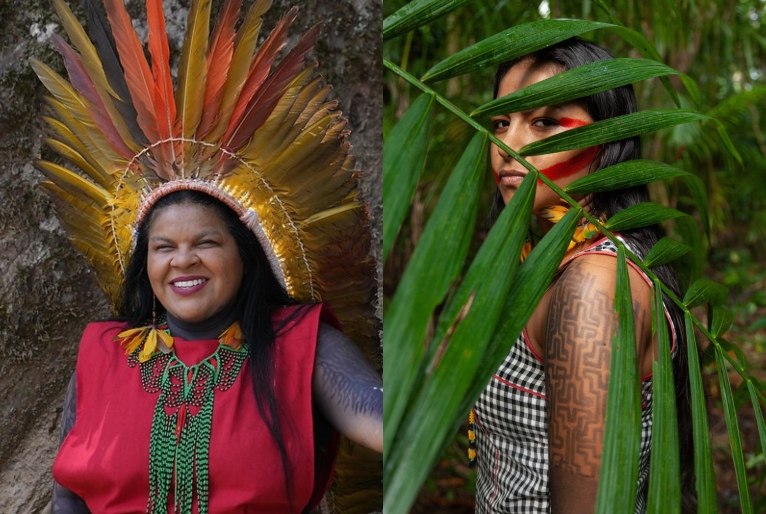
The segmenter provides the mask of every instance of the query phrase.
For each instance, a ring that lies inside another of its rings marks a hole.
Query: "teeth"
[[[191,280],[174,282],[175,287],[188,288],[193,287],[201,284],[206,281],[203,279],[194,279],[196,280]]]

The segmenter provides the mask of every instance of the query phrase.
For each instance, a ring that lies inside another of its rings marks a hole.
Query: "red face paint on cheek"
[[[563,117],[558,120],[560,125],[565,128],[575,128],[588,125],[592,122],[573,118]]]
[[[595,146],[589,148],[567,160],[539,170],[540,172],[553,181],[570,176],[585,168],[591,164],[595,158],[599,150],[599,146]],[[542,184],[542,181],[538,180],[538,184]]]

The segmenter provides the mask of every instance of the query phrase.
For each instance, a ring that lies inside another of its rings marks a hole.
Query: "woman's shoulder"
[[[117,335],[128,327],[127,323],[123,321],[111,320],[106,320],[102,321],[95,321],[88,323],[84,330],[81,342],[81,346],[88,345],[102,345],[106,344],[110,346],[117,346]]]

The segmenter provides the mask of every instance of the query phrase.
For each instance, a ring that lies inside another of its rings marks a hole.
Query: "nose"
[[[520,130],[515,125],[512,120],[509,125],[502,134],[496,134],[497,137],[507,146],[512,150],[517,151],[526,144],[522,139]],[[497,145],[493,145],[497,153],[503,161],[507,162],[512,160],[511,156],[503,149]]]
[[[171,259],[171,266],[178,268],[187,268],[196,264],[200,261],[199,257],[193,248],[178,248]]]

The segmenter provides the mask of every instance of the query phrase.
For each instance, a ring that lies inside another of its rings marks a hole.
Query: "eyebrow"
[[[207,237],[216,236],[220,235],[222,233],[220,230],[214,229],[212,230],[205,231],[195,235],[193,239],[198,240],[203,239]],[[168,236],[159,235],[155,236],[152,236],[148,239],[151,241],[158,241],[173,242],[173,239]]]

